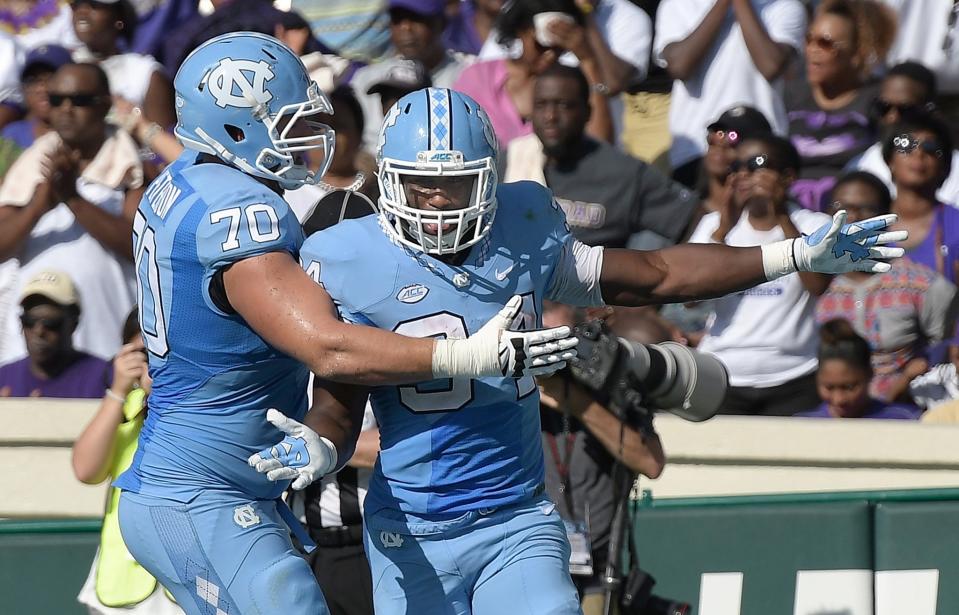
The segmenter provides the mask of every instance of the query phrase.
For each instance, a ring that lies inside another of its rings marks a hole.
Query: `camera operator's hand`
[[[567,412],[576,418],[613,457],[624,464],[632,471],[651,478],[657,478],[663,470],[666,460],[661,441],[655,431],[645,433],[636,426],[624,421],[592,397],[585,387],[575,382],[565,374],[537,378],[541,394],[541,403],[552,410],[561,413]]]
[[[554,411],[562,413],[567,412],[573,416],[580,417],[594,400],[582,386],[563,375],[554,374],[548,377],[536,378],[539,386],[542,405]]]

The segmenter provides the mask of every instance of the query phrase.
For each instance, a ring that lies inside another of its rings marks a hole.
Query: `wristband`
[[[767,281],[774,280],[797,271],[798,269],[794,252],[794,244],[797,239],[788,239],[761,246],[764,273]]]
[[[109,388],[105,390],[104,396],[108,398],[112,399],[122,404],[126,401],[125,397],[121,396],[116,393],[112,391],[113,390]]]
[[[141,130],[141,143],[148,148],[152,148],[153,141],[159,133],[163,131],[163,128],[155,122],[151,122],[145,129]]]
[[[438,339],[434,341],[432,360],[432,369],[433,377],[437,379],[466,377],[473,378],[497,374],[500,369],[498,362],[498,340],[492,336],[493,348],[478,348],[474,345],[479,341],[475,338],[463,339]],[[493,357],[492,363],[488,362],[487,357]]]

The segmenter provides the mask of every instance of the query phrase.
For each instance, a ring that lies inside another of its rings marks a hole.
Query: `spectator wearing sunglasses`
[[[743,140],[751,135],[772,133],[771,127],[765,116],[753,107],[738,105],[723,112],[718,119],[707,127],[706,135],[707,149],[703,161],[703,168],[700,174],[699,191],[704,207],[708,211],[719,211],[725,192],[731,190],[731,177],[730,168],[736,160],[736,146]]]
[[[805,76],[798,76],[787,83],[785,99],[789,121],[790,138],[802,157],[803,169],[793,187],[793,195],[802,206],[821,212],[826,206],[826,196],[847,163],[874,143],[876,136],[870,118],[871,106],[879,87],[872,79],[873,70],[881,64],[893,41],[896,26],[894,14],[881,4],[867,0],[827,0],[820,4],[806,34]]]
[[[96,64],[68,64],[58,69],[49,82],[50,119],[53,131],[40,138],[17,159],[0,188],[0,262],[18,262],[21,281],[46,268],[68,271],[84,297],[85,318],[79,324],[74,341],[79,349],[105,359],[113,356],[120,344],[118,331],[134,302],[135,285],[133,279],[131,239],[134,213],[143,193],[143,169],[133,138],[105,121],[111,103],[106,75]],[[0,361],[23,357],[26,349],[15,325],[15,314],[6,318],[7,323],[0,333]]]
[[[802,274],[765,283],[746,291],[725,296],[715,301],[715,311],[699,349],[717,355],[728,368],[730,387],[722,413],[773,416],[788,416],[819,404],[815,381],[817,339],[814,318],[815,298],[827,289],[831,276],[821,274]],[[789,198],[789,189],[800,168],[799,154],[786,138],[770,135],[756,135],[742,140],[736,149],[736,159],[731,166],[732,190],[719,211],[704,215],[689,241],[693,243],[723,243],[734,246],[757,246],[810,233],[829,221],[829,216],[802,208]]]
[[[30,278],[21,291],[19,308],[23,309],[19,320],[28,355],[23,359],[0,366],[0,397],[15,397],[100,398],[110,382],[111,372],[108,362],[73,348],[72,336],[80,319],[80,306],[76,288],[68,276],[61,271],[43,270]]]
[[[821,323],[841,318],[852,324],[858,334],[867,340],[872,350],[872,379],[868,390],[873,398],[885,401],[895,401],[904,397],[911,380],[928,369],[926,355],[927,347],[943,341],[954,321],[957,291],[956,286],[929,268],[908,258],[891,261],[891,270],[884,273],[857,272],[836,276],[816,306],[816,320]],[[865,172],[853,172],[839,178],[831,194],[830,214],[841,209],[847,211],[847,221],[853,223],[890,212],[892,198],[881,180]]]
[[[879,95],[873,106],[873,120],[879,128],[880,140],[847,165],[846,171],[859,170],[866,171],[881,179],[886,185],[892,195],[896,194],[890,171],[882,156],[882,143],[891,136],[891,129],[902,120],[924,115],[935,115],[938,110],[934,103],[937,93],[937,81],[934,73],[924,66],[915,62],[905,62],[891,68],[881,82]],[[959,156],[953,155],[950,172],[937,193],[939,201],[959,207]]]
[[[889,60],[893,63],[908,61],[920,62],[935,73],[939,88],[936,98],[937,106],[953,126],[959,119],[959,4],[954,0],[882,0],[897,12],[899,27],[895,43],[889,54]],[[954,141],[958,136],[953,132]]]
[[[161,66],[153,57],[125,51],[132,43],[137,21],[136,13],[128,0],[72,0],[73,23],[76,36],[84,45],[73,53],[75,62],[91,62],[99,64],[108,75],[111,94],[121,98],[140,108],[147,119],[163,127],[171,127],[176,121],[173,103],[173,87]]]
[[[894,125],[883,145],[883,157],[890,170],[896,190],[896,196],[892,203],[892,212],[899,215],[895,230],[909,230],[909,239],[902,243],[908,257],[934,270],[954,283],[959,279],[959,210],[943,204],[937,197],[937,193],[949,172],[952,164],[953,148],[949,131],[943,123],[931,117],[917,117]]]

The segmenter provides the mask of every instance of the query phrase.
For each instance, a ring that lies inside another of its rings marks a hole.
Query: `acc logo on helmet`
[[[265,89],[266,83],[274,78],[274,73],[265,61],[239,60],[227,58],[220,61],[216,67],[208,73],[204,80],[207,90],[214,98],[217,106],[224,108],[228,106],[240,108],[250,108],[269,102],[274,96]]]

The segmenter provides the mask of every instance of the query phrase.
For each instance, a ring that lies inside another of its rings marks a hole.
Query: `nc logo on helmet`
[[[215,99],[217,106],[224,108],[228,107],[249,108],[269,102],[274,96],[265,89],[266,83],[274,78],[274,73],[265,61],[239,60],[224,58],[204,79],[206,89]]]

